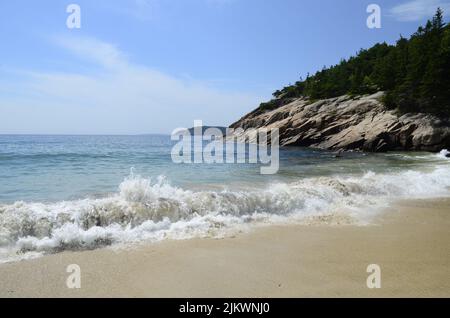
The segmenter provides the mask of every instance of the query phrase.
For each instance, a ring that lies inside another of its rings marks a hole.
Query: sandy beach
[[[402,201],[381,214],[370,226],[304,226],[300,225],[264,227],[226,239],[197,239],[182,241],[169,241],[141,246],[127,250],[104,249],[80,252],[66,252],[31,260],[0,265],[0,297],[7,297],[341,297],[450,297],[450,199],[444,199]],[[81,269],[81,289],[69,289],[66,285],[66,267],[70,264],[78,264]],[[368,289],[366,285],[368,275],[366,271],[368,264],[378,264],[381,268],[381,289]]]

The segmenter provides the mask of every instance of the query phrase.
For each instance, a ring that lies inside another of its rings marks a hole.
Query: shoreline
[[[77,252],[64,252],[35,259],[12,263],[0,264],[0,297],[450,297],[450,198],[436,199],[404,200],[395,204],[376,217],[373,224],[364,226],[352,225],[335,226],[317,225],[276,225],[260,228],[225,239],[193,239],[182,241],[165,241],[137,246],[127,250],[110,248]],[[366,285],[367,274],[366,269],[369,264],[378,264],[381,268],[381,289],[368,289]],[[78,264],[81,269],[81,289],[69,289],[66,285],[67,274],[66,269],[69,264]]]

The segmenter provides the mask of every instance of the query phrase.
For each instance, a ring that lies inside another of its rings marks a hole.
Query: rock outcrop
[[[280,133],[280,146],[301,146],[335,150],[358,150],[380,152],[395,150],[407,150],[438,151],[445,148],[450,148],[450,119],[441,119],[429,114],[400,114],[393,110],[387,110],[380,100],[384,93],[380,92],[373,95],[355,97],[345,96],[312,102],[304,98],[289,100],[288,103],[274,110],[268,111],[257,109],[230,126],[232,128],[241,128],[245,129],[254,128],[278,128]]]

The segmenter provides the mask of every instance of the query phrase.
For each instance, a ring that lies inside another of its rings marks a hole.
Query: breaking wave
[[[438,155],[439,158],[444,159],[450,159],[450,151],[449,151],[446,149],[445,149],[441,151]]]
[[[364,175],[308,178],[292,183],[282,183],[272,184],[264,188],[247,191],[228,190],[218,191],[192,191],[173,186],[163,177],[152,180],[131,174],[120,185],[117,193],[104,198],[57,202],[52,204],[19,202],[0,206],[0,262],[67,250],[82,250],[123,243],[131,243],[169,239],[186,239],[196,237],[221,237],[245,230],[253,225],[292,222],[339,224],[367,223],[379,209],[395,199],[407,198],[447,196],[450,185],[450,167],[447,161],[441,161],[421,169],[379,174],[367,171]],[[437,156],[444,158],[448,152],[443,151]]]

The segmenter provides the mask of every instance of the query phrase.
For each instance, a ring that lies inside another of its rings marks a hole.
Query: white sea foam
[[[272,184],[259,190],[243,191],[191,191],[173,186],[163,177],[153,180],[131,175],[120,184],[118,193],[105,198],[60,202],[51,204],[18,202],[8,205],[0,205],[0,261],[34,257],[43,253],[50,253],[66,250],[89,249],[115,244],[199,237],[221,237],[237,231],[248,230],[252,225],[285,222],[329,223],[336,224],[369,222],[374,213],[394,199],[447,196],[450,185],[450,166],[445,159],[419,169],[380,174],[369,172],[363,175],[307,178],[297,182]],[[441,152],[443,158],[446,152]]]
[[[443,149],[438,155],[439,158],[448,159],[450,159],[448,156],[450,155],[450,153],[447,149]]]

